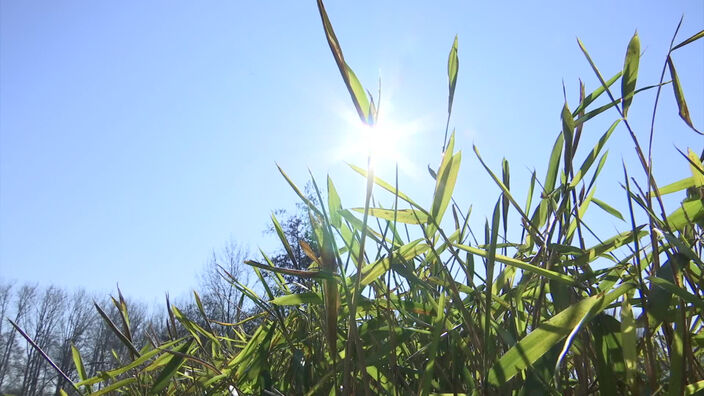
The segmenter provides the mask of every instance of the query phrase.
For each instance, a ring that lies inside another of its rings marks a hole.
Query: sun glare
[[[356,115],[345,112],[343,117],[346,122],[345,134],[340,153],[340,159],[347,161],[355,159],[370,157],[372,165],[378,170],[387,170],[394,169],[396,165],[407,173],[412,173],[414,167],[409,159],[411,147],[410,143],[414,137],[420,130],[420,121],[400,122],[391,117],[386,117],[382,113],[374,126],[370,126],[362,123]]]
[[[373,161],[385,162],[387,161],[398,162],[401,156],[400,147],[402,139],[401,128],[397,125],[381,122],[372,126],[364,125],[360,125],[359,130],[359,141],[360,149],[367,153],[371,156]]]

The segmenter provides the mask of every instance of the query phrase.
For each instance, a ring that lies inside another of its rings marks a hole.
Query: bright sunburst
[[[392,109],[386,106],[387,113],[382,113],[374,126],[369,126],[361,122],[355,113],[347,111],[343,112],[343,117],[345,121],[344,139],[339,154],[341,160],[349,161],[354,158],[365,158],[369,155],[376,170],[387,170],[392,169],[398,164],[399,168],[407,173],[413,173],[415,167],[409,159],[412,139],[421,131],[420,121],[412,121],[402,122],[393,117]]]

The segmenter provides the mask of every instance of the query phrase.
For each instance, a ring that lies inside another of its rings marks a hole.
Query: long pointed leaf
[[[636,86],[639,65],[640,51],[640,43],[637,31],[631,39],[628,46],[624,64],[621,90],[623,101],[623,117],[625,118],[629,109]]]
[[[488,380],[491,384],[498,386],[510,380],[522,370],[528,367],[551,349],[555,345],[569,334],[579,323],[586,322],[592,317],[603,310],[619,297],[634,287],[632,284],[624,284],[607,294],[601,294],[587,298],[569,307],[550,319],[544,322],[503,355],[490,370]]]

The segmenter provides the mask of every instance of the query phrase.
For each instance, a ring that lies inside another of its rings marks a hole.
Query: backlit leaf
[[[522,370],[526,368],[546,353],[556,344],[568,335],[574,327],[581,323],[587,322],[590,318],[607,308],[609,304],[634,287],[632,284],[624,284],[607,294],[601,294],[584,299],[566,309],[542,323],[503,355],[490,370],[487,380],[492,384],[498,386],[510,380]]]
[[[697,133],[702,134],[699,130],[695,128],[691,119],[690,114],[681,84],[673,62],[670,56],[667,60],[672,80],[672,84],[676,101],[679,109],[679,114],[683,121],[692,129]]]
[[[395,220],[401,223],[410,224],[424,224],[428,222],[428,215],[417,210],[411,209],[406,209],[396,210],[377,208],[369,208],[369,215],[390,221],[394,221]],[[364,209],[362,208],[352,208],[355,212],[363,213]]]
[[[343,53],[324,6],[322,0],[318,0],[317,4],[328,43],[339,70],[354,104],[361,121],[367,124],[374,124],[370,120],[370,102],[364,89],[354,73],[347,64],[344,58]]]
[[[448,110],[448,114],[451,113],[455,90],[457,79],[459,63],[458,56],[458,38],[456,34],[451,50],[448,57],[448,71],[449,89]]]
[[[283,306],[293,305],[308,304],[314,304],[318,305],[323,303],[323,302],[319,294],[315,292],[307,292],[303,293],[295,294],[290,294],[282,296],[277,297],[270,301],[273,304]]]
[[[633,36],[629,43],[624,63],[621,92],[621,95],[623,99],[623,117],[626,118],[628,110],[632,101],[632,98],[635,90],[639,66],[640,48],[640,43],[637,31]]]

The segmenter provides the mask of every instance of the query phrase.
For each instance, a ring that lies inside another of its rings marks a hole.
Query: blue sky
[[[264,234],[272,209],[293,207],[296,198],[276,169],[276,161],[302,186],[310,170],[320,182],[329,173],[340,189],[344,207],[362,206],[364,180],[349,170],[343,161],[364,165],[366,156],[353,145],[359,130],[352,106],[327,45],[313,0],[290,2],[225,1],[199,2],[171,1],[136,2],[40,1],[2,1],[0,19],[0,279],[110,291],[118,282],[124,293],[148,300],[162,299],[163,293],[182,294],[197,285],[197,278],[211,252],[232,239],[254,250],[275,250],[273,238]],[[704,3],[697,1],[590,2],[587,7],[570,2],[462,2],[328,2],[326,6],[348,61],[364,85],[375,93],[379,76],[382,82],[382,119],[402,133],[403,141],[395,144],[401,165],[401,190],[428,204],[433,184],[424,168],[439,161],[447,107],[447,54],[455,34],[459,35],[460,70],[451,125],[457,129],[457,148],[463,150],[463,164],[456,193],[461,203],[474,203],[473,218],[481,225],[499,195],[472,154],[473,142],[496,170],[503,156],[510,160],[515,188],[521,192],[533,168],[542,177],[547,156],[560,125],[563,80],[573,109],[577,103],[577,78],[582,77],[590,91],[599,85],[575,42],[580,37],[605,75],[611,76],[622,67],[626,45],[637,28],[643,48],[638,86],[657,82],[674,29],[684,13],[679,41],[704,28]],[[662,184],[688,176],[688,168],[674,148],[701,150],[703,141],[678,119],[671,89],[667,86],[660,105],[654,145],[655,173]],[[704,128],[704,41],[700,41],[674,55],[695,125]],[[624,129],[619,128],[609,143],[610,157],[597,197],[626,209],[620,188],[621,160],[636,166],[632,145]],[[654,96],[652,91],[636,97],[629,115],[641,140],[647,136]],[[618,115],[612,111],[585,131],[583,149],[588,149]],[[379,162],[379,174],[392,180],[392,164]],[[628,226],[609,220],[600,225],[608,232]]]

